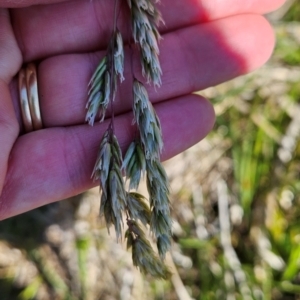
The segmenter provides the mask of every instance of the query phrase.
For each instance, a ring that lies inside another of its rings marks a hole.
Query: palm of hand
[[[10,9],[0,8],[0,208],[0,220],[29,210],[39,206],[77,194],[93,186],[90,176],[100,139],[107,126],[105,122],[91,128],[84,123],[87,83],[91,74],[104,52],[92,52],[98,49],[105,49],[110,31],[113,5],[111,0],[77,1],[29,7],[20,9]],[[214,120],[213,109],[207,100],[195,95],[191,95],[192,92],[214,85],[250,71],[262,65],[270,55],[274,44],[272,31],[264,18],[259,15],[277,8],[284,0],[252,0],[247,2],[234,0],[227,1],[191,0],[183,2],[179,0],[166,0],[162,2],[161,8],[166,24],[162,29],[164,36],[161,46],[161,58],[163,73],[163,86],[157,91],[149,87],[150,98],[154,103],[161,120],[165,144],[163,158],[166,159],[186,149],[204,137],[212,127]],[[22,131],[16,86],[14,78],[22,64],[31,61],[38,61],[38,80],[41,111],[45,129],[22,135]],[[116,131],[122,146],[126,148],[133,136],[131,124],[131,86],[130,63],[129,58],[125,66],[125,82],[121,85],[116,102]],[[23,6],[47,2],[49,0],[30,0],[19,2],[0,0],[0,7]],[[125,17],[121,14],[119,27],[128,32]],[[138,62],[133,60],[135,76],[140,76]]]

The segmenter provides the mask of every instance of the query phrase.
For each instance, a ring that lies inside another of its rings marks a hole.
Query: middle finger
[[[91,1],[85,0],[77,0],[49,5],[41,5],[12,10],[12,17],[14,28],[18,42],[23,53],[24,61],[30,61],[49,56],[66,53],[83,52],[92,51],[98,49],[104,49],[111,32],[112,25],[113,5],[114,1],[108,0],[95,0]],[[238,14],[252,13],[259,14],[263,14],[275,9],[285,0],[249,0],[245,1],[237,0],[163,0],[160,6],[166,25],[161,28],[162,33],[173,31],[179,28],[189,26]],[[120,28],[125,28],[124,37],[129,32],[127,17],[121,14],[118,24]]]

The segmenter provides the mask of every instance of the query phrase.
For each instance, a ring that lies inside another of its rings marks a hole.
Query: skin
[[[52,1],[48,0],[0,0],[0,185],[0,219],[4,219],[52,202],[78,194],[95,185],[90,178],[97,153],[99,142],[109,123],[108,119],[91,127],[84,123],[87,84],[94,69],[105,52],[112,24],[113,1],[107,0]],[[191,93],[220,83],[249,72],[263,65],[271,55],[274,45],[274,37],[271,26],[261,15],[274,10],[284,3],[284,0],[184,0],[163,0],[160,6],[166,25],[161,28],[163,35],[160,58],[164,75],[162,88],[155,90],[148,86],[150,97],[161,120],[165,145],[161,159],[168,159],[193,145],[205,137],[214,126],[214,111],[208,100]],[[23,133],[17,94],[16,75],[23,64],[32,61],[38,62],[38,81],[41,111],[45,129],[25,134]],[[132,80],[130,62],[126,60],[125,82],[121,85],[115,104],[115,129],[124,151],[134,136],[134,129],[131,125],[131,88]],[[128,26],[125,21],[126,15],[121,13],[118,25],[126,38],[128,34]],[[136,76],[141,79],[138,61],[133,57],[133,70]]]

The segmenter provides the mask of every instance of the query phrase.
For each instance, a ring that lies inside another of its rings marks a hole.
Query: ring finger
[[[157,91],[149,86],[150,99],[154,102],[158,102],[194,92],[217,84],[248,72],[262,65],[268,58],[272,51],[274,43],[273,33],[269,25],[263,17],[255,15],[246,15],[226,18],[205,24],[193,26],[165,35],[161,47],[161,58],[163,73],[163,86]],[[46,127],[64,126],[82,124],[84,120],[87,89],[87,84],[94,69],[104,52],[99,53],[60,55],[42,61],[39,67],[39,89],[43,121]],[[131,110],[131,80],[130,67],[126,66],[129,74],[125,74],[126,81],[121,85],[115,105],[116,114],[121,114]],[[138,71],[138,62],[136,62],[135,75],[139,76]]]

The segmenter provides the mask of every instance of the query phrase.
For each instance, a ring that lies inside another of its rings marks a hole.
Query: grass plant
[[[300,62],[298,53],[300,48],[299,29],[299,2],[294,0],[294,4],[283,18],[274,23],[278,40],[274,55],[266,66],[249,75],[200,92],[211,99],[215,106],[217,121],[213,132],[202,142],[165,164],[167,172],[170,176],[170,186],[163,186],[163,192],[170,190],[173,224],[173,242],[171,254],[166,254],[167,263],[176,268],[169,280],[156,280],[140,273],[132,265],[132,256],[126,249],[126,244],[116,243],[118,234],[113,239],[107,235],[105,224],[98,222],[99,198],[96,190],[92,190],[79,197],[56,203],[4,221],[0,222],[0,288],[1,300],[22,299],[85,299],[158,299],[179,300],[182,294],[194,299],[244,299],[283,300],[300,299],[300,222],[300,183],[299,179],[300,165]],[[144,233],[138,233],[140,227],[161,216],[159,212],[153,217],[150,210],[155,206],[160,208],[166,204],[157,203],[157,195],[153,195],[149,206],[139,192],[127,191],[130,219],[140,220],[139,228],[130,222],[129,246]],[[134,189],[146,168],[152,172],[153,161],[146,161],[147,152],[142,157],[139,148],[143,147],[141,141],[134,141],[123,163],[115,159],[118,168],[126,168],[129,183]],[[96,168],[95,173],[105,187],[106,168],[102,168],[100,173]],[[95,122],[91,100],[88,106],[87,122]],[[151,252],[148,242],[139,242],[140,249]],[[158,76],[159,68],[151,75],[146,63],[144,67],[146,76]],[[102,93],[105,100],[105,78],[100,89],[91,93]],[[159,126],[155,116],[151,115],[154,133]],[[161,227],[153,229],[153,233],[159,238]],[[103,150],[104,160],[113,157]],[[156,181],[148,177],[148,185],[154,185]],[[114,140],[111,135],[107,140],[111,147]],[[136,258],[135,262],[143,271],[143,265]],[[97,72],[106,72],[103,64]],[[141,120],[138,116],[135,121],[138,126]],[[150,152],[161,151],[159,146]],[[158,274],[163,266],[158,265]],[[145,51],[145,61],[149,53]],[[162,247],[161,254],[166,255]],[[161,167],[156,165],[156,172]],[[161,171],[159,176],[165,177]]]

